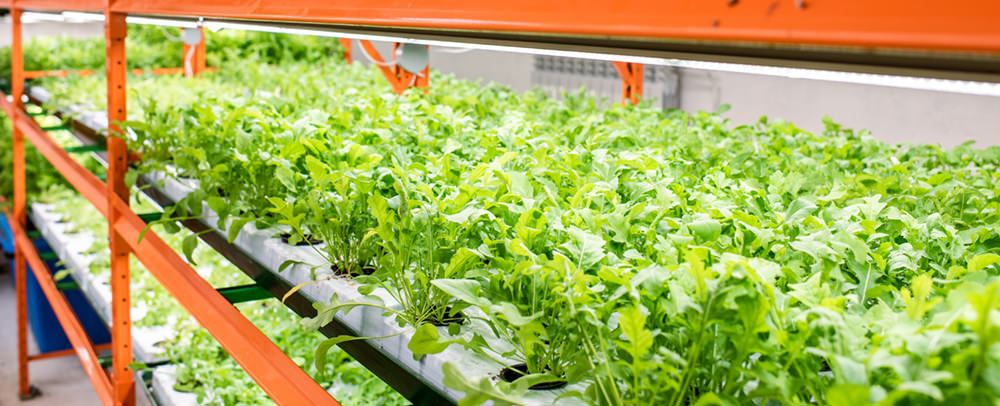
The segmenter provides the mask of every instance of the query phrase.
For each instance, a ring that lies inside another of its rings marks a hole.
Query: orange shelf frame
[[[135,405],[135,388],[133,374],[129,367],[132,360],[131,337],[129,256],[134,254],[193,317],[207,329],[273,400],[280,404],[340,405],[332,397],[199,275],[153,231],[146,232],[140,243],[139,236],[148,225],[128,206],[129,191],[124,182],[128,159],[133,157],[122,137],[107,137],[108,164],[107,182],[103,182],[76,162],[26,112],[22,101],[24,80],[22,38],[20,18],[23,10],[17,2],[12,9],[13,26],[12,67],[12,102],[0,91],[0,108],[14,120],[14,186],[12,225],[16,237],[15,258],[17,268],[23,270],[26,262],[30,265],[73,347],[72,353],[78,356],[104,405]],[[58,290],[50,273],[25,234],[25,138],[108,220],[111,257],[112,317],[111,336],[112,365],[109,372],[100,365],[95,348],[64,297]],[[125,14],[112,11],[104,4],[109,132],[122,133],[118,123],[126,119],[126,80],[125,45],[126,29]],[[18,394],[26,399],[36,394],[31,385],[27,362],[62,355],[57,353],[29,356],[27,350],[26,272],[19,272],[16,282],[19,372]],[[88,9],[94,4],[75,1],[71,6],[53,1],[44,4],[65,9]],[[194,74],[204,70],[203,45],[194,51]]]
[[[961,56],[965,64],[983,62],[973,71],[1000,74],[1000,68],[989,64],[1000,59],[1000,2],[961,0],[946,3],[934,0],[732,0],[722,1],[654,0],[551,0],[470,1],[457,6],[449,0],[305,0],[294,2],[275,0],[0,0],[0,6],[11,7],[14,20],[12,68],[14,102],[0,101],[4,111],[14,119],[14,197],[13,224],[21,241],[25,238],[24,141],[26,137],[109,221],[112,257],[113,313],[113,369],[109,377],[93,365],[94,348],[80,333],[74,315],[66,314],[50,279],[44,278],[44,266],[35,266],[48,297],[54,300],[62,322],[105,404],[134,404],[134,393],[127,364],[131,359],[128,311],[128,256],[134,254],[279,404],[338,404],[199,276],[152,231],[139,243],[138,234],[146,225],[128,206],[128,191],[122,183],[130,155],[123,140],[110,138],[108,180],[105,184],[77,164],[25,114],[21,103],[24,75],[19,18],[23,10],[71,10],[104,12],[106,23],[109,122],[114,133],[121,130],[115,124],[125,119],[125,14],[318,23],[416,32],[442,31],[489,38],[491,32],[574,42],[578,45],[591,40],[639,42],[681,53],[704,46],[739,50],[780,48],[797,52],[851,50],[858,59],[878,53],[889,54]],[[623,102],[636,100],[642,91],[642,65],[614,63],[623,79]],[[18,277],[20,393],[29,393],[24,324],[23,277]],[[42,265],[28,243],[21,243],[14,256],[18,266]],[[387,73],[396,91],[416,80],[394,71]]]
[[[876,1],[854,0],[748,0],[706,1],[666,0],[563,0],[541,1],[525,0],[464,2],[459,6],[448,0],[344,0],[333,2],[321,0],[259,0],[251,2],[228,0],[116,0],[111,6],[112,11],[133,14],[164,15],[310,22],[369,26],[543,33],[659,39],[682,39],[702,41],[751,42],[897,48],[929,50],[1000,52],[1000,34],[996,24],[1000,3],[976,0],[958,0],[946,3],[932,0],[888,0]],[[91,0],[16,0],[20,8],[48,10],[104,10],[104,2]]]

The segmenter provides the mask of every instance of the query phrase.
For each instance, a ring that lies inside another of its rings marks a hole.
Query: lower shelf
[[[62,216],[54,212],[50,205],[36,203],[31,205],[29,216],[42,235],[48,242],[78,285],[81,291],[110,329],[111,323],[111,288],[107,280],[98,280],[89,270],[92,263],[97,259],[96,254],[86,254],[93,242],[95,237],[85,232],[78,232],[71,235],[67,232],[73,225],[62,221]],[[171,336],[173,332],[164,327],[133,327],[132,332],[133,350],[136,361],[144,363],[163,362],[162,350],[155,345]],[[132,319],[141,318],[145,311],[143,307],[132,307]]]

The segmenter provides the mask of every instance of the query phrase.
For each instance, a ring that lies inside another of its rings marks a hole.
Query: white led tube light
[[[364,34],[248,23],[217,21],[205,21],[200,25],[212,32],[227,29],[362,40],[410,43],[439,47],[457,49],[459,53],[469,50],[481,50],[623,62],[676,67],[690,69],[739,73],[879,86],[1000,97],[1000,83],[995,83],[848,72],[827,70],[781,67],[636,56],[591,52],[543,49],[517,46],[466,43],[454,41],[412,38],[403,36]],[[24,16],[40,20],[61,21],[104,21],[104,15],[95,13],[65,12],[61,14],[25,12]],[[125,20],[129,23],[189,28],[199,27],[198,21],[130,16]]]

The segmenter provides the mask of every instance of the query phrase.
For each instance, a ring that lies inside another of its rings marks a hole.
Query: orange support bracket
[[[638,104],[642,96],[643,91],[644,71],[644,67],[642,64],[625,62],[616,62],[612,62],[622,79],[622,104]]]
[[[206,50],[204,29],[199,27],[198,30],[200,34],[200,41],[194,46],[189,45],[186,43],[183,44],[183,67],[185,76],[197,76],[206,70]]]
[[[407,88],[414,87],[426,88],[429,83],[429,65],[417,74],[412,73],[403,69],[395,63],[395,52],[401,43],[394,43],[393,48],[393,63],[386,63],[372,43],[367,40],[360,40],[363,50],[379,68],[390,83],[395,93],[402,94]]]
[[[339,40],[344,50],[343,56],[347,64],[352,64],[352,40],[348,38],[340,38]]]

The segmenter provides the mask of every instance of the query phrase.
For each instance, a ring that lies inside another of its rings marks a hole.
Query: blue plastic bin
[[[13,237],[13,233],[9,223],[6,215],[0,214],[0,245],[2,248],[3,252],[9,255],[13,255],[14,246]]]
[[[27,291],[28,315],[30,328],[41,353],[69,349],[71,345],[49,303],[29,266],[27,274]],[[83,327],[94,344],[101,344],[110,342],[110,334],[104,322],[94,310],[80,290],[68,290],[63,292]],[[43,239],[35,239],[34,242],[39,254],[52,252],[47,242]],[[58,260],[46,260],[46,264],[51,271],[56,272],[63,267],[57,266]],[[10,268],[15,278],[19,270],[15,270],[15,261],[10,259]],[[5,220],[2,225],[7,226]]]

